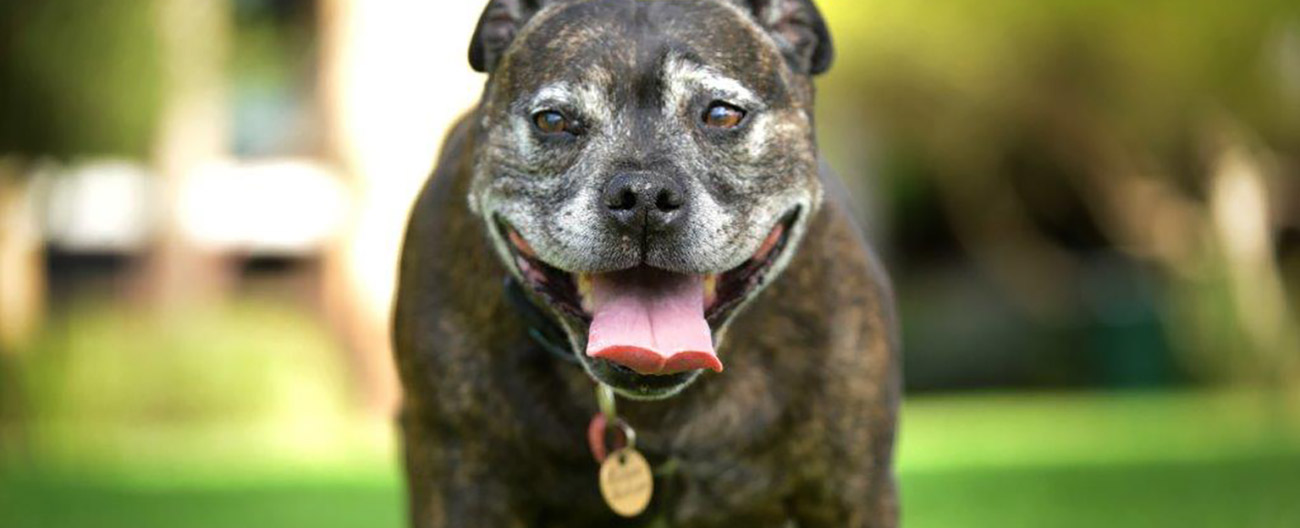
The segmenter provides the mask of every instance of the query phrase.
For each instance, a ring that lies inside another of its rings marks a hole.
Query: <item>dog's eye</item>
[[[730,129],[734,128],[740,124],[746,115],[745,111],[737,107],[727,103],[719,101],[714,101],[706,110],[703,116],[703,123],[707,126],[714,128],[726,129]]]
[[[562,113],[552,110],[543,110],[533,114],[533,121],[538,130],[546,134],[572,133],[569,121]]]

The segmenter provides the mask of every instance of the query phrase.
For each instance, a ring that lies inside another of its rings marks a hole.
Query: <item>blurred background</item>
[[[854,192],[865,227],[893,273],[903,320],[907,386],[898,463],[907,526],[1300,526],[1300,4],[1281,0],[940,0],[820,0],[839,51],[835,67],[819,81],[819,136],[826,155]],[[402,526],[406,515],[391,418],[398,393],[389,359],[387,328],[398,246],[406,215],[451,120],[474,103],[485,79],[468,68],[464,53],[483,2],[371,0],[0,0],[0,526]]]

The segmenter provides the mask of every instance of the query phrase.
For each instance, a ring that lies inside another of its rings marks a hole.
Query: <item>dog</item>
[[[813,126],[814,76],[829,69],[834,54],[826,23],[811,0],[491,0],[478,22],[469,50],[470,65],[488,76],[481,101],[450,130],[431,178],[416,200],[404,243],[394,318],[395,356],[404,393],[400,416],[412,526],[429,528],[635,526],[714,527],[893,527],[899,517],[891,463],[901,382],[892,292],[886,275],[856,227],[845,197],[819,157]],[[612,511],[592,454],[609,442],[632,446],[654,472],[649,506],[627,518]],[[618,414],[602,413],[596,394],[613,394]]]

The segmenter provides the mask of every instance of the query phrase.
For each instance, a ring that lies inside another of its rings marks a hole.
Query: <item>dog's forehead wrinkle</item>
[[[771,39],[755,22],[752,17],[726,2],[682,2],[606,1],[564,3],[565,9],[545,9],[528,24],[510,51],[519,56],[515,69],[524,79],[567,78],[580,77],[583,70],[597,64],[618,70],[615,76],[626,79],[635,77],[647,68],[659,70],[665,52],[726,67],[737,74],[780,77],[773,67],[778,65],[780,55]]]
[[[583,77],[584,85],[589,89],[602,91],[604,97],[609,98],[609,93],[615,85],[615,79],[610,70],[602,65],[598,64],[592,64],[586,70]]]
[[[571,83],[564,81],[559,81],[546,84],[539,88],[534,95],[532,99],[532,106],[536,107],[540,105],[551,104],[557,102],[571,102],[574,98],[574,90]]]
[[[741,98],[758,101],[758,97],[741,81],[726,74],[714,67],[693,61],[679,54],[672,54],[664,63],[663,77],[671,82],[693,83],[705,89],[728,94]]]

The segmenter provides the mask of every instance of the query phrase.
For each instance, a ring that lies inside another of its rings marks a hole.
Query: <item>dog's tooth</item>
[[[581,307],[585,310],[589,312],[591,311],[590,303],[589,299],[592,291],[592,280],[590,274],[582,273],[577,274],[577,286]]]
[[[705,309],[707,309],[715,303],[717,297],[716,292],[717,278],[717,274],[709,274],[704,277],[703,283],[704,297],[703,301]]]

